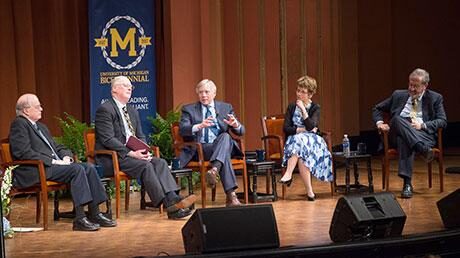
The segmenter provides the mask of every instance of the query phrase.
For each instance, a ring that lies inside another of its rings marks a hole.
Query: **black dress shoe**
[[[89,220],[94,223],[98,224],[102,227],[114,227],[117,225],[115,221],[110,219],[106,217],[101,213],[100,213],[95,216],[90,218]]]
[[[429,163],[433,161],[434,157],[433,149],[432,148],[428,148],[427,150],[422,153],[421,154],[426,163]]]
[[[279,182],[280,183],[288,186],[289,188],[292,182],[292,178],[290,179],[286,181],[284,181],[280,179]]]
[[[312,197],[308,196],[308,193],[307,196],[307,200],[310,201],[315,201],[316,196],[315,193]]]
[[[192,212],[189,208],[185,208],[183,209],[179,209],[173,212],[169,212],[167,213],[168,217],[168,219],[180,219],[189,216]]]
[[[412,198],[413,192],[413,187],[409,184],[405,184],[403,187],[403,189],[401,193],[401,198]]]
[[[96,223],[91,222],[87,217],[82,217],[84,218],[77,219],[73,221],[73,230],[76,231],[97,231],[100,227],[100,225]]]

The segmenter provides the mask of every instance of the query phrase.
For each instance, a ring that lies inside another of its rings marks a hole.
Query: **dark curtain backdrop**
[[[1,55],[0,62],[1,93],[0,100],[2,104],[0,111],[0,134],[2,138],[7,137],[10,122],[15,116],[15,102],[22,93],[34,93],[38,95],[44,108],[43,120],[55,134],[59,132],[56,121],[54,116],[62,116],[66,112],[82,120],[87,119],[88,107],[88,38],[87,1],[75,0],[39,0],[1,0],[0,11],[0,42]]]

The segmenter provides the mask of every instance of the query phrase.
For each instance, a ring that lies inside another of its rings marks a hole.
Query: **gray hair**
[[[195,89],[197,93],[200,91],[198,90],[204,86],[209,86],[212,92],[216,93],[217,89],[217,88],[215,84],[212,80],[207,79],[203,79],[197,84]]]
[[[23,111],[26,107],[27,108],[31,107],[31,104],[32,98],[36,97],[36,95],[28,93],[26,94],[24,94],[18,98],[15,109],[16,113],[16,116],[21,116],[24,114]]]
[[[111,87],[112,89],[117,85],[121,84],[124,85],[126,80],[130,82],[129,78],[125,76],[117,76],[115,77],[111,80]]]
[[[427,86],[430,80],[429,73],[425,70],[420,68],[416,68],[410,75],[409,78],[417,77],[421,79],[422,83],[423,84]]]

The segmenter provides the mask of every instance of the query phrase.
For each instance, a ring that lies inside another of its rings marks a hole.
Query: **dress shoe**
[[[279,182],[280,183],[288,186],[289,187],[290,187],[292,182],[292,178],[286,181],[284,181],[280,179]]]
[[[217,179],[218,173],[217,168],[214,167],[207,171],[206,176],[207,183],[209,187],[214,188],[215,188],[217,183]]]
[[[238,199],[236,194],[233,190],[232,192],[227,194],[226,201],[226,207],[228,207],[241,206],[242,205]]]
[[[171,212],[168,211],[167,216],[168,214],[168,219],[180,219],[188,216],[191,215],[192,211],[188,208],[183,208],[185,209],[179,209],[175,211]]]
[[[188,196],[179,200],[179,201],[170,206],[169,206],[166,208],[168,212],[174,212],[178,210],[188,208],[192,206],[195,203],[196,199],[196,195],[192,194]]]
[[[428,148],[427,150],[421,153],[422,156],[426,163],[429,163],[433,161],[434,157],[433,149],[432,148]]]
[[[310,201],[315,201],[316,196],[314,193],[312,197],[310,197],[307,193],[307,200]]]
[[[405,184],[403,187],[403,189],[401,193],[401,198],[411,198],[413,194],[413,187],[409,184]]]
[[[102,227],[114,227],[118,224],[115,221],[110,219],[106,217],[101,213],[100,213],[95,216],[91,216],[89,219],[91,222],[99,224]]]
[[[100,226],[99,224],[91,222],[87,217],[82,217],[84,218],[77,219],[73,221],[73,230],[76,231],[95,231],[99,230]]]

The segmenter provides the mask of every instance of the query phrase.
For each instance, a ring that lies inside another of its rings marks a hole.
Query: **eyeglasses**
[[[295,90],[297,91],[297,93],[305,94],[312,95],[314,94],[312,92],[307,90],[297,88],[299,89]]]

